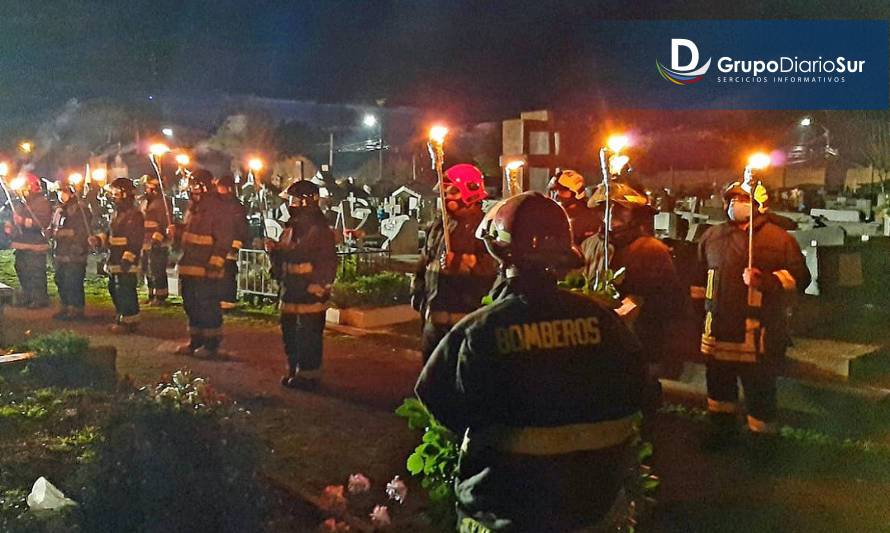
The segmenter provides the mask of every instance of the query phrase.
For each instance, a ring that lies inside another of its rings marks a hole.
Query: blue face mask
[[[752,203],[746,202],[741,202],[736,199],[732,199],[728,207],[727,212],[728,218],[732,221],[742,223],[749,221],[751,216]]]

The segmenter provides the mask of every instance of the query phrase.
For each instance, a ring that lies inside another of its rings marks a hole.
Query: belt
[[[598,450],[622,444],[634,435],[637,430],[636,414],[619,419],[588,423],[572,424],[550,427],[512,427],[497,426],[480,431],[478,435],[466,436],[462,449],[469,443],[478,440],[499,450],[511,453],[530,455],[557,455],[581,451]]]

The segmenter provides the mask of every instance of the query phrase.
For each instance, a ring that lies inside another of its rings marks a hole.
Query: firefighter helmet
[[[561,189],[566,189],[570,191],[574,194],[575,199],[580,200],[586,198],[585,182],[585,178],[579,173],[573,170],[566,169],[553,176],[548,184],[548,190],[553,191],[557,191]]]
[[[216,179],[216,186],[228,187],[229,188],[234,189],[236,185],[234,177],[232,174],[225,174],[220,176]]]
[[[160,185],[159,181],[157,177],[146,174],[143,174],[139,179],[146,191],[153,190],[157,190]]]
[[[464,163],[451,166],[444,174],[443,180],[446,192],[452,188],[458,192],[463,203],[467,206],[480,202],[488,196],[484,187],[484,177],[481,171],[474,165]]]
[[[728,204],[732,198],[739,196],[747,198],[751,198],[751,184],[738,181],[734,181],[726,186],[723,191],[723,198],[725,203]],[[754,191],[754,199],[762,208],[768,200],[768,194],[766,188],[759,182]]]
[[[189,177],[189,189],[193,192],[206,192],[212,187],[213,177],[212,173],[208,170],[199,168],[192,172]]]
[[[305,207],[311,205],[317,205],[320,197],[320,189],[316,184],[309,180],[299,180],[293,182],[280,196],[288,201],[288,205],[294,207]]]
[[[136,189],[131,179],[123,177],[119,177],[112,181],[109,187],[115,197],[128,198],[133,198]]]
[[[40,179],[37,175],[27,171],[24,175],[27,187],[30,193],[38,193],[42,192],[42,189]]]
[[[613,181],[609,185],[609,201],[623,206],[629,208],[636,208],[645,207],[651,209],[648,197],[630,186],[620,182]],[[595,190],[588,203],[588,207],[594,207],[605,204],[606,200],[605,187],[601,183]]]
[[[553,268],[576,268],[583,265],[583,258],[580,251],[573,243],[573,238],[569,220],[564,209],[548,198],[537,192],[526,192],[501,201],[489,210],[476,232],[477,237],[484,241],[489,252],[502,263],[522,267]]]

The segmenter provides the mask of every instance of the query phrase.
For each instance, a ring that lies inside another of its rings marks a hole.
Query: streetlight
[[[382,122],[378,120],[376,116],[369,113],[364,116],[363,121],[364,126],[369,128],[378,127],[378,181],[382,179],[383,159],[383,152],[384,148],[382,136]]]
[[[800,121],[800,125],[806,127],[811,125],[812,121],[813,120],[809,117],[805,117]]]
[[[174,133],[172,128],[168,127],[166,127],[161,130],[163,135],[164,135],[169,138],[172,137]]]
[[[23,154],[30,154],[33,150],[34,146],[32,142],[28,141],[24,141],[20,143],[19,148]]]

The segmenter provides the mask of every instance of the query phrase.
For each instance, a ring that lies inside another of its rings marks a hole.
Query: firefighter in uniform
[[[231,218],[231,222],[235,229],[230,249],[226,256],[225,271],[221,291],[221,307],[225,310],[236,308],[237,295],[238,257],[240,250],[249,237],[249,229],[246,210],[236,195],[236,186],[234,178],[230,173],[217,178],[215,188],[226,210],[226,216]]]
[[[448,169],[444,176],[445,208],[448,212],[451,253],[446,252],[442,218],[437,218],[428,231],[425,245],[412,282],[412,305],[421,315],[423,323],[421,350],[425,363],[441,339],[462,317],[481,306],[481,300],[493,286],[497,273],[496,264],[486,252],[483,244],[475,236],[475,231],[483,218],[481,203],[486,196],[481,170],[470,164],[459,164]]]
[[[273,274],[278,281],[280,294],[280,320],[283,340],[288,362],[288,372],[282,379],[282,384],[288,388],[311,387],[317,383],[321,373],[326,302],[329,297],[337,266],[335,236],[319,207],[319,187],[306,179],[292,183],[281,196],[287,199],[290,217],[278,242],[267,240],[266,246],[270,253]]]
[[[597,215],[595,211],[589,208],[584,177],[580,174],[572,170],[567,169],[560,171],[552,177],[548,185],[548,190],[552,199],[557,202],[565,209],[571,223],[576,246],[580,245],[584,240],[597,233],[602,225],[602,221]]]
[[[772,221],[764,205],[766,198],[765,190],[752,202],[751,186],[736,181],[725,189],[723,197],[729,220],[706,231],[699,244],[700,283],[692,287],[692,298],[704,299],[705,319],[700,348],[707,360],[708,409],[716,444],[729,438],[737,431],[736,420],[739,413],[738,379],[744,388],[747,411],[747,426],[752,433],[774,433],[777,412],[776,395],[776,377],[788,343],[787,312],[795,292],[804,290],[810,282],[810,275],[799,247],[794,238]],[[753,206],[753,267],[749,269],[749,230]]]
[[[84,309],[85,305],[84,286],[87,260],[90,252],[89,238],[91,234],[91,216],[85,205],[79,200],[75,184],[62,180],[58,192],[60,203],[53,217],[53,224],[55,279],[61,302],[61,310],[52,316],[58,320],[80,320],[84,318]]]
[[[627,470],[628,445],[634,439],[644,380],[644,370],[638,341],[613,311],[585,296],[556,288],[556,270],[577,268],[583,261],[572,237],[569,221],[563,209],[540,193],[527,192],[502,201],[479,229],[479,236],[501,264],[507,281],[492,303],[468,315],[445,336],[422,371],[415,393],[433,415],[463,439],[455,489],[458,502],[458,530],[462,532],[505,531],[515,532],[572,531],[600,524],[618,500]]]
[[[177,267],[179,275],[183,305],[188,317],[190,341],[178,347],[176,353],[183,355],[194,355],[207,358],[219,357],[223,320],[220,304],[220,285],[224,275],[225,257],[230,252],[235,229],[230,218],[225,216],[225,208],[221,200],[213,191],[212,174],[204,169],[196,169],[189,178],[189,206],[186,213],[182,234],[179,238],[182,255]]]
[[[600,227],[600,231],[583,242],[581,248],[585,258],[587,278],[593,279],[607,268],[615,272],[624,267],[624,275],[616,285],[631,318],[632,327],[644,347],[647,362],[651,365],[650,370],[656,373],[656,367],[665,361],[670,332],[676,330],[677,322],[688,308],[687,294],[678,277],[669,248],[646,231],[656,211],[650,206],[647,197],[624,183],[614,182],[609,185],[610,204],[609,265],[604,265],[604,223]],[[590,206],[605,215],[605,188],[600,184],[590,199]],[[657,387],[657,382],[653,379],[651,383]]]
[[[166,199],[160,190],[161,185],[159,180],[155,177],[143,175],[141,179],[144,185],[144,190],[141,209],[144,215],[144,236],[142,252],[142,269],[146,279],[148,291],[147,306],[163,306],[168,294],[167,268],[170,250],[170,241],[167,234],[167,229],[171,222],[168,215],[171,209],[170,203],[165,206]]]
[[[131,179],[125,178],[116,178],[110,185],[115,211],[114,217],[111,222],[109,234],[105,236],[91,237],[91,243],[95,245],[101,242],[108,248],[109,253],[105,269],[109,277],[108,289],[116,310],[116,323],[111,327],[114,333],[133,333],[138,326],[140,309],[137,294],[140,273],[140,258],[144,234],[144,224],[142,212],[135,206],[136,189]]]
[[[43,308],[49,305],[47,285],[47,255],[49,247],[46,231],[50,227],[52,216],[52,209],[41,188],[39,179],[36,175],[28,173],[25,178],[23,197],[15,206],[12,223],[6,225],[5,231],[11,240],[11,247],[15,252],[15,270],[21,287],[15,305],[32,308]]]

